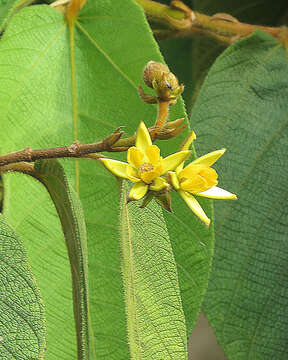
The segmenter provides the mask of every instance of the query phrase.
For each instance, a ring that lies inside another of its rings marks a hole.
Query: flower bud
[[[144,69],[143,75],[143,79],[146,85],[155,90],[157,95],[156,101],[168,101],[170,105],[174,105],[176,103],[178,96],[182,93],[184,89],[184,85],[182,84],[179,85],[177,77],[171,72],[167,66],[163,64],[158,62],[151,61],[147,63]],[[151,96],[146,100],[147,95],[143,93],[141,96],[144,101],[148,103],[154,103],[154,97],[152,101],[150,100]],[[143,95],[143,94],[145,95],[145,99]]]
[[[145,83],[145,84],[151,88],[153,88],[153,81],[158,79],[161,78],[163,73],[168,73],[170,72],[168,67],[165,65],[161,63],[152,61],[149,61],[146,65],[143,72],[143,79]]]

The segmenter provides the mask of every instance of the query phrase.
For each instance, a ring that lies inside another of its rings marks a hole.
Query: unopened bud
[[[143,79],[145,83],[145,84],[151,88],[153,88],[153,81],[161,78],[163,73],[169,73],[169,68],[165,65],[161,63],[152,61],[149,61],[146,65],[143,72]]]
[[[143,75],[143,79],[146,85],[152,88],[156,91],[158,101],[169,101],[170,106],[176,103],[178,96],[182,93],[184,89],[184,85],[182,84],[179,85],[177,77],[171,72],[167,66],[163,64],[158,62],[151,61],[147,63],[144,69]],[[149,102],[147,101],[141,96],[144,101]]]

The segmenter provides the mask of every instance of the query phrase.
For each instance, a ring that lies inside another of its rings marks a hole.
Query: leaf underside
[[[126,310],[128,329],[128,340],[130,347],[131,359],[187,359],[186,327],[181,301],[177,275],[177,271],[168,233],[163,216],[158,205],[154,202],[144,209],[140,209],[134,201],[127,204],[129,189],[128,182],[124,182],[122,186],[120,212],[120,246],[121,250],[123,282],[126,302]]]
[[[68,183],[63,169],[59,162],[55,159],[49,160],[42,160],[35,162],[35,166],[36,176],[46,187],[56,208],[62,227],[66,243],[70,264],[72,279],[72,285],[74,308],[75,325],[76,329],[78,360],[84,360],[89,358],[89,333],[88,329],[89,325],[88,304],[88,269],[87,246],[86,231],[83,211],[79,200],[73,189]]]
[[[287,202],[287,134],[288,64],[285,49],[273,38],[266,34],[258,32],[248,38],[237,42],[221,55],[211,69],[201,91],[192,113],[194,128],[199,135],[197,144],[202,151],[226,147],[228,152],[217,165],[223,187],[237,194],[240,199],[234,202],[217,202],[215,208],[215,226],[216,246],[211,278],[204,304],[204,309],[219,341],[230,360],[262,359],[287,359],[287,342],[286,335],[288,326],[286,306],[288,296],[287,269],[287,211],[285,211]]]

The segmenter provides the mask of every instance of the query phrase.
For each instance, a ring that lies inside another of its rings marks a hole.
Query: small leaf
[[[2,215],[0,213],[0,358],[4,360],[20,359],[27,360],[36,360],[43,356],[45,348],[45,333],[44,308],[40,294],[30,269],[27,263],[26,255],[22,243],[20,239],[5,222]]]
[[[134,201],[127,204],[128,188],[127,182],[123,182],[120,209],[120,245],[122,257],[122,270],[124,285],[125,300],[128,329],[128,339],[130,347],[131,360],[144,359],[178,359],[187,359],[186,329],[178,282],[176,265],[161,208],[155,202],[151,202],[145,209],[140,209]]]

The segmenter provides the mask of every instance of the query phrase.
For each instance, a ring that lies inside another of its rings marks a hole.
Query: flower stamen
[[[152,164],[150,163],[144,162],[146,163],[141,164],[138,170],[138,172],[140,176],[145,172],[149,172],[154,170],[154,168]]]

